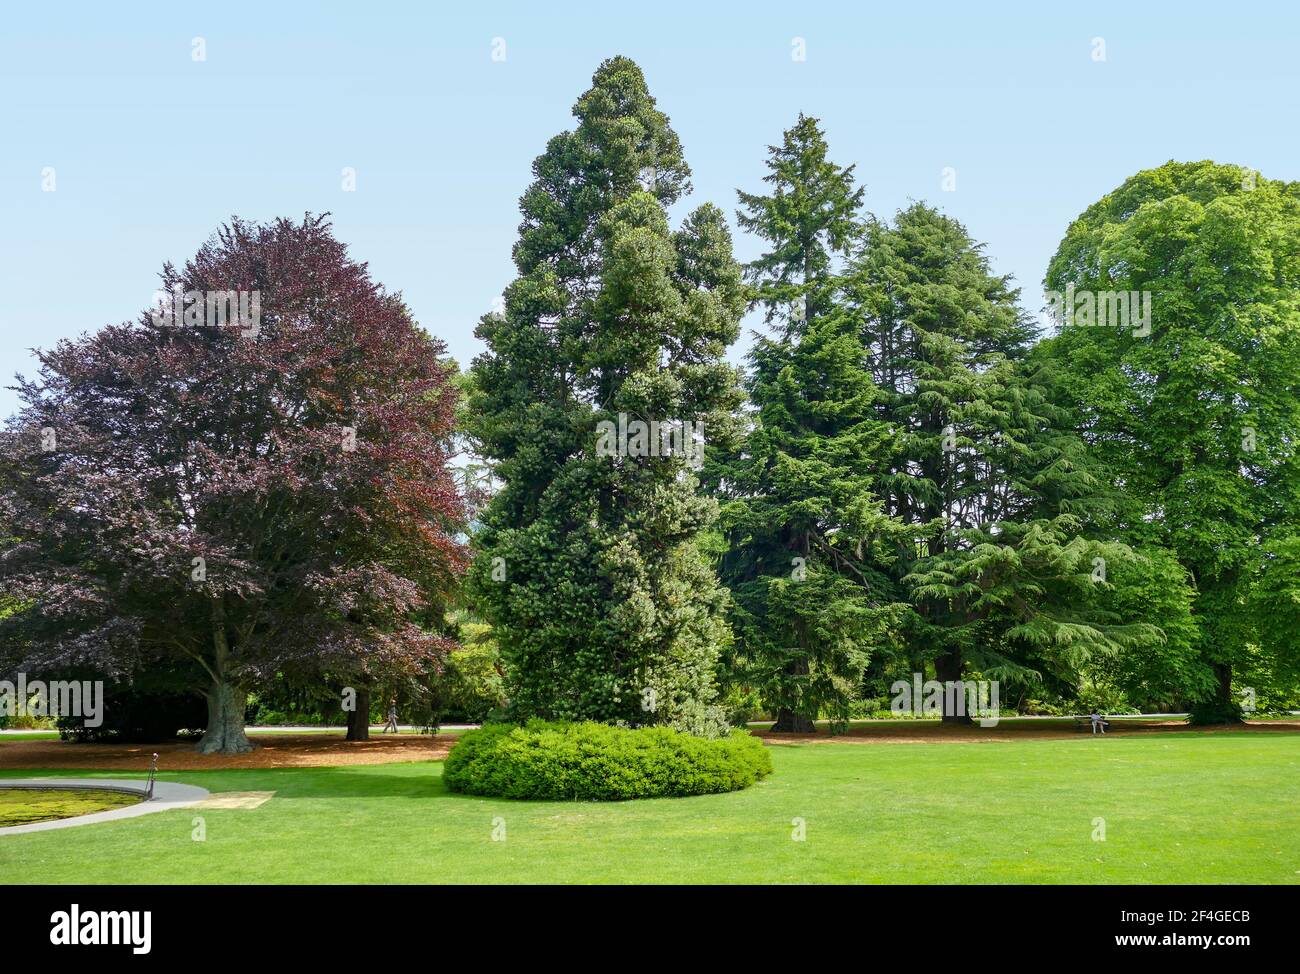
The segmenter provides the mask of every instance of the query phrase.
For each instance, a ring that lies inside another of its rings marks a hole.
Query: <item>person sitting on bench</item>
[[[1092,713],[1090,717],[1092,732],[1095,736],[1100,729],[1100,733],[1104,735],[1109,722],[1105,718],[1098,714]]]

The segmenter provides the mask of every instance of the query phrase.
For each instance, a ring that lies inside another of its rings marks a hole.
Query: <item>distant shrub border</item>
[[[762,742],[743,731],[734,731],[731,736],[709,740],[664,727],[630,729],[596,723],[554,723],[535,720],[525,725],[490,725],[464,734],[445,761],[444,780],[451,790],[462,793],[515,799],[611,801],[659,797],[678,797],[734,791],[748,787],[772,771],[771,759]]]

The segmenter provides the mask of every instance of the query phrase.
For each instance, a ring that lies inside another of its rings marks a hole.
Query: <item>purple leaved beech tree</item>
[[[371,281],[365,265],[350,260],[324,217],[308,215],[300,224],[284,219],[262,226],[235,220],[220,229],[182,269],[164,265],[160,304],[139,317],[41,352],[39,378],[18,381],[23,406],[0,435],[0,607],[0,651],[13,668],[46,673],[84,665],[124,679],[144,668],[185,664],[199,676],[210,716],[200,751],[236,754],[251,748],[244,729],[246,694],[261,679],[276,673],[313,674],[365,688],[376,680],[428,671],[451,647],[442,629],[445,600],[464,564],[457,539],[465,514],[448,466],[457,390],[443,344],[419,329],[400,297]]]

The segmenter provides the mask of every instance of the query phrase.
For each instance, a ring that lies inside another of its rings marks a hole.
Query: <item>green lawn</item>
[[[618,804],[522,803],[455,796],[442,785],[440,763],[337,768],[168,773],[163,777],[222,791],[276,791],[274,799],[254,810],[182,810],[82,828],[0,838],[0,866],[8,883],[391,882],[1110,883],[1300,883],[1300,735],[1177,733],[1157,736],[974,744],[820,744],[774,747],[775,774],[747,792]],[[191,840],[194,815],[205,818],[206,842]],[[794,818],[806,821],[806,841],[791,840]],[[1094,818],[1105,818],[1106,842],[1093,841]],[[506,841],[492,841],[494,819],[504,819]]]

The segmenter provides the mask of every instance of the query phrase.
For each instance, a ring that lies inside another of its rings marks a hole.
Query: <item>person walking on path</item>
[[[397,704],[396,697],[390,698],[390,704],[387,723],[381,733],[388,733],[390,729],[395,734],[399,733],[397,719]]]

